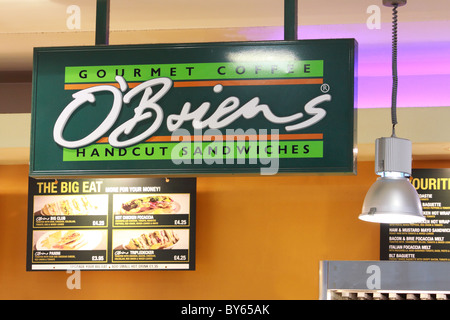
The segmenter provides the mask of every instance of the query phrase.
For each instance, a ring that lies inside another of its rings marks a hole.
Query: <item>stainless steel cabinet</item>
[[[362,300],[389,299],[396,300],[411,299],[450,299],[450,263],[446,262],[422,261],[320,261],[320,294],[319,299],[323,300],[358,299]]]

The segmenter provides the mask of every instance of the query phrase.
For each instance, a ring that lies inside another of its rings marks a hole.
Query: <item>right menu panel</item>
[[[426,220],[424,223],[412,224],[381,224],[380,245],[380,260],[387,260],[433,261],[450,261],[450,169],[413,169],[413,178],[411,182],[416,189],[421,200],[423,210]]]

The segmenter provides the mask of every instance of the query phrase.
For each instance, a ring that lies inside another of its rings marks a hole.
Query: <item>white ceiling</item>
[[[157,39],[141,37],[143,31],[194,29],[240,29],[260,27],[283,27],[284,0],[163,0],[110,0],[110,44],[139,43],[150,43]],[[37,46],[94,45],[96,9],[96,0],[0,0],[0,70],[30,70],[32,65],[32,48]],[[359,42],[375,44],[380,42],[389,43],[389,26],[382,32],[370,31],[365,25],[370,15],[366,10],[373,5],[377,5],[381,11],[381,21],[390,25],[391,19],[390,8],[384,7],[381,0],[298,0],[299,39],[308,37],[310,28],[301,29],[301,26],[314,26],[319,29],[329,25],[340,25],[336,32],[343,30],[342,25],[348,25],[348,29]],[[450,42],[450,0],[425,1],[421,0],[408,0],[408,4],[399,9],[399,23],[409,23],[407,28],[399,28],[400,42]],[[69,29],[67,22],[72,14],[70,9],[75,3],[80,9],[80,29]],[[265,33],[261,30],[263,34],[253,36],[262,37],[270,37],[271,33]],[[196,39],[184,38],[186,43]],[[329,35],[333,35],[332,30],[328,30]]]
[[[450,130],[445,118],[450,116],[450,93],[444,93],[450,82],[450,0],[408,0],[408,4],[399,9],[399,64],[400,84],[408,89],[402,96],[399,91],[399,107],[417,107],[399,110],[399,129],[405,137],[413,141],[413,151],[416,156],[437,159],[450,159]],[[110,0],[110,44],[121,44],[179,42],[249,41],[282,39],[283,31],[284,0]],[[2,135],[12,136],[3,123],[10,123],[12,115],[3,114],[6,108],[5,101],[13,101],[20,94],[25,102],[29,100],[33,48],[45,46],[74,46],[95,44],[96,0],[0,0],[0,163],[12,149],[21,149],[26,155],[29,142],[26,134],[17,134],[19,141],[6,140]],[[298,0],[298,39],[349,37],[357,39],[359,46],[359,108],[358,129],[358,140],[361,152],[371,157],[374,139],[390,131],[389,111],[378,109],[389,107],[390,79],[391,9],[383,6],[381,0]],[[381,29],[369,29],[366,23],[373,13],[367,11],[374,6],[380,8]],[[72,29],[66,24],[73,13],[69,10],[73,4],[80,8],[80,29]],[[14,121],[25,121],[14,128],[28,129],[29,114],[21,111],[22,115],[14,115]],[[382,92],[372,92],[374,82]],[[439,81],[438,85],[429,85],[434,81]],[[410,89],[420,86],[424,89]]]

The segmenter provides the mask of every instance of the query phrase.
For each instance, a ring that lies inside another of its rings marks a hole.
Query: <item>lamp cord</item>
[[[397,116],[396,111],[397,105],[397,90],[398,86],[397,63],[397,16],[398,14],[397,9],[398,5],[396,3],[393,7],[392,18],[392,73],[393,77],[392,96],[391,108],[392,128],[392,137],[395,137],[395,127],[397,123]]]

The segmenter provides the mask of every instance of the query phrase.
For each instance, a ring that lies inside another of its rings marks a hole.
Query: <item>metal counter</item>
[[[450,263],[446,262],[420,261],[320,261],[320,285],[319,300],[362,299],[389,299],[393,300],[410,299],[450,299]]]

